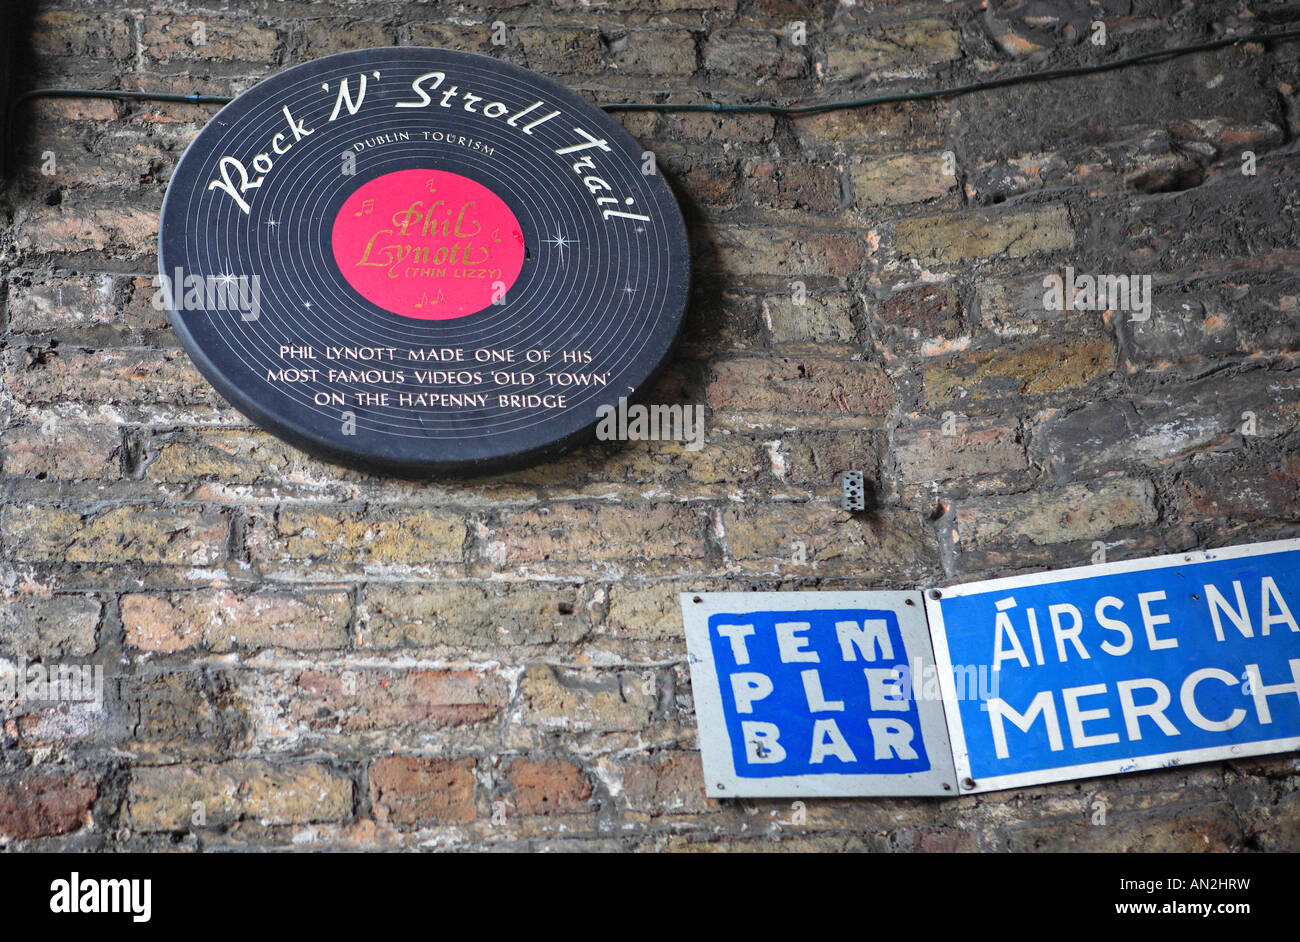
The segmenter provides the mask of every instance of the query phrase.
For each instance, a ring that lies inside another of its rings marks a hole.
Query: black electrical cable
[[[599,106],[607,112],[644,111],[756,113],[790,116],[808,115],[882,104],[947,98],[1008,86],[1099,73],[1249,42],[1289,41],[1300,38],[1300,29],[1240,34],[1202,43],[1155,50],[1102,63],[1024,73],[952,87],[800,105],[700,103],[614,103]],[[22,94],[14,101],[15,108],[26,100],[39,97],[75,97],[224,104],[233,99],[227,96],[76,89],[35,89]]]
[[[794,117],[882,104],[949,98],[985,90],[1015,85],[1104,72],[1150,62],[1221,48],[1240,43],[1300,39],[1300,29],[1262,33],[1243,34],[1203,43],[1146,52],[1104,63],[1031,72],[952,87],[803,105],[781,106],[763,104],[733,105],[710,103],[680,104],[612,104],[600,106],[607,112],[632,111],[681,111],[739,113],[761,113]]]
[[[1247,42],[1269,42],[1288,41],[1300,38],[1300,29],[1240,34],[1202,43],[1168,48],[1137,54],[1103,63],[1030,72],[951,87],[800,105],[702,103],[616,103],[599,106],[607,112],[651,111],[666,112],[755,113],[794,117],[886,104],[949,98],[992,89],[1104,72],[1221,48]],[[73,97],[137,101],[163,101],[202,104],[225,104],[233,99],[227,96],[82,89],[34,89],[19,95],[15,100],[5,128],[6,132],[2,156],[8,156],[9,125],[20,104],[35,98]]]
[[[231,101],[231,97],[191,94],[184,94],[81,89],[34,89],[19,95],[8,110],[3,121],[3,138],[0,142],[0,180],[7,179],[9,155],[13,121],[21,105],[26,101],[37,98],[77,98],[146,101],[167,101],[204,104],[225,104]]]
[[[110,90],[55,89],[34,89],[19,95],[14,102],[15,109],[26,100],[37,98],[70,97],[99,99],[171,101],[176,102],[225,104],[234,99],[226,96],[199,95],[195,93],[183,94],[121,91]]]

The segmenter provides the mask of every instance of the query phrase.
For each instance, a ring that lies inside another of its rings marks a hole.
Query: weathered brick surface
[[[777,505],[759,510],[728,508],[721,515],[728,555],[739,569],[778,572],[821,573],[883,578],[885,569],[902,579],[911,574],[919,576],[935,565],[934,534],[914,512],[890,508],[861,518],[824,503],[809,506]],[[802,555],[806,562],[794,561]]]
[[[1113,342],[1108,336],[1074,338],[1067,342],[1045,342],[1020,346],[1003,346],[992,350],[967,351],[927,363],[924,374],[926,405],[936,409],[972,401],[1008,399],[1078,390],[1103,377],[1113,369],[1115,358]]]
[[[946,140],[943,131],[944,120],[943,106],[932,103],[907,103],[883,106],[879,108],[830,112],[801,119],[794,128],[801,142],[807,146],[825,150],[849,149],[858,153],[875,153],[935,147]]]
[[[938,426],[905,424],[894,432],[893,455],[896,461],[896,484],[909,502],[921,503],[923,493],[959,495],[964,491],[995,492],[1028,482],[1031,478],[1029,464],[1020,429],[1016,423],[984,419],[971,421],[948,412]]]
[[[227,651],[237,648],[281,647],[302,650],[320,650],[346,646],[351,606],[350,594],[342,591],[292,595],[268,592],[245,593],[219,589],[164,595],[127,594],[120,599],[120,612],[127,643],[142,650],[170,653],[200,646],[213,651]]]
[[[25,840],[65,834],[89,823],[89,812],[98,792],[97,783],[84,773],[48,772],[8,777],[0,781],[0,834],[10,839]]]
[[[10,283],[8,291],[9,324],[16,334],[70,327],[110,324],[115,321],[120,300],[118,281],[110,273],[96,276],[69,277],[65,276],[44,277],[35,283],[29,278],[15,278]]]
[[[85,480],[90,477],[110,479],[120,477],[121,467],[117,457],[123,443],[120,429],[110,424],[93,425],[64,422],[39,426],[19,426],[9,429],[0,443],[0,470],[5,475],[41,479]]]
[[[707,811],[709,802],[705,797],[702,771],[693,753],[662,753],[653,757],[628,763],[622,767],[624,793],[630,808],[654,817],[665,815],[691,815]]]
[[[849,295],[835,291],[803,296],[799,303],[789,296],[771,295],[762,300],[762,312],[773,343],[788,349],[810,348],[814,350],[827,347],[849,350],[853,348],[856,332],[853,320],[854,301]]]
[[[267,824],[290,824],[334,820],[351,812],[354,785],[350,779],[319,764],[309,763],[279,766],[256,760],[224,763],[168,766],[143,766],[134,770],[124,803],[129,826],[141,832],[187,830],[193,827],[196,813],[201,809],[207,827],[220,828],[245,819]]]
[[[834,35],[827,40],[827,64],[832,75],[840,79],[863,73],[869,73],[882,77],[912,77],[926,74],[932,66],[959,58],[961,50],[958,34],[947,20],[929,19],[884,27],[870,34],[850,33]]]
[[[747,181],[757,204],[780,209],[802,209],[825,214],[839,208],[842,186],[838,167],[812,164],[764,160],[751,164],[747,171]]]
[[[795,359],[753,358],[720,361],[715,366],[715,378],[708,388],[709,404],[717,412],[732,414],[753,413],[761,417],[790,416],[789,421],[803,425],[810,417],[828,426],[852,420],[854,426],[881,424],[894,405],[894,392],[879,366],[869,362],[808,357]],[[778,425],[780,418],[770,421]]]
[[[1039,545],[1100,538],[1118,527],[1151,524],[1156,518],[1151,484],[1137,480],[1121,479],[1094,487],[1072,485],[1058,492],[1042,491],[1014,499],[992,498],[958,504],[956,536],[961,543],[974,547],[996,542],[1025,540]]]
[[[589,630],[589,598],[579,586],[552,583],[520,584],[495,587],[479,583],[454,583],[443,585],[404,584],[368,586],[365,597],[365,627],[369,644],[378,648],[439,645],[496,647],[535,644],[573,643],[581,639]]]
[[[966,213],[905,220],[896,226],[897,249],[904,258],[915,258],[924,263],[950,263],[966,260],[1004,256],[1017,259],[1040,253],[1069,249],[1075,244],[1067,212],[1058,207],[988,215]]]
[[[194,59],[225,60],[236,58],[250,62],[270,62],[280,42],[276,30],[231,18],[206,15],[198,19],[202,24],[202,33],[197,33],[195,26],[196,18],[185,16],[145,16],[143,23],[142,42],[143,52],[152,59],[162,63]]]
[[[900,358],[910,353],[939,353],[956,346],[951,342],[961,336],[963,327],[961,299],[952,284],[937,283],[903,287],[878,303],[870,306],[871,328],[875,346],[889,365],[894,368],[900,367]]]
[[[884,205],[919,203],[930,203],[941,199],[956,188],[955,157],[951,168],[945,156],[932,154],[885,157],[866,160],[852,167],[851,176],[857,205],[862,208]]]
[[[177,761],[181,759],[215,759],[246,746],[249,740],[249,705],[236,688],[236,681],[228,672],[180,669],[127,679],[121,693],[123,718],[133,751],[141,758],[162,761]]]
[[[1082,474],[1127,464],[1166,464],[1211,448],[1238,446],[1255,438],[1274,439],[1300,428],[1300,376],[1266,373],[1252,377],[1218,376],[1184,385],[1176,399],[1157,393],[1146,396],[1114,399],[1085,405],[1081,409],[1045,420],[1041,442],[1051,463],[1065,473]]]
[[[351,731],[410,725],[436,727],[482,724],[497,718],[505,705],[507,692],[504,680],[498,674],[476,670],[363,670],[325,671],[312,669],[298,674],[289,704],[289,713],[295,720],[315,729]]]
[[[624,563],[631,568],[660,567],[674,560],[698,560],[706,554],[703,517],[692,508],[669,505],[645,506],[631,513],[627,507],[577,507],[560,504],[542,511],[522,511],[506,513],[498,526],[487,527],[485,553],[491,565],[512,571],[524,567],[541,571],[591,568],[598,564]]]
[[[689,31],[677,29],[650,29],[631,32],[610,42],[610,68],[624,73],[657,77],[690,75],[696,67],[696,51],[694,38]]]
[[[703,448],[671,442],[596,443],[542,466],[484,479],[406,482],[334,468],[252,427],[198,375],[152,300],[159,207],[180,154],[216,109],[192,103],[43,99],[22,106],[0,216],[0,657],[98,663],[107,675],[103,704],[0,705],[0,845],[25,849],[538,849],[687,851],[1300,850],[1300,763],[1286,755],[941,801],[820,799],[741,802],[705,799],[677,593],[724,590],[907,588],[1300,534],[1300,282],[1292,208],[1300,203],[1300,78],[1290,46],[1233,48],[1079,78],[794,118],[763,114],[630,112],[617,115],[679,195],[691,234],[694,292],[681,346],[652,395],[706,408]],[[976,81],[1232,34],[1290,14],[1229,4],[1101,4],[1044,17],[1042,4],[796,3],[783,0],[572,0],[416,5],[378,2],[175,5],[41,1],[20,27],[18,85],[233,94],[287,65],[346,49],[404,43],[463,49],[550,73],[596,101],[813,101]],[[1151,311],[1048,305],[1043,279],[1065,273],[1152,277]],[[839,510],[840,475],[864,471],[871,501],[860,515]],[[1112,44],[1099,49],[1085,40],[1094,15],[1106,18]],[[1108,805],[1108,824],[1092,825],[1095,799]]]
[[[847,278],[857,272],[867,256],[867,248],[861,241],[845,239],[841,231],[804,229],[800,230],[765,229],[759,230],[748,227],[725,227],[715,232],[713,242],[698,261],[705,271],[723,271],[740,275],[767,276],[771,280],[802,276]]]
[[[102,603],[94,597],[83,595],[39,595],[9,591],[0,597],[0,651],[10,657],[21,656],[29,658],[48,657],[59,659],[86,657],[95,651],[97,631],[102,617]]]
[[[558,668],[548,664],[537,663],[528,666],[520,680],[523,720],[527,722],[555,729],[582,731],[593,729],[633,731],[645,727],[654,708],[656,692],[643,676],[633,673],[594,673]]]
[[[265,559],[269,563],[279,561],[317,561],[350,560],[377,565],[417,565],[430,562],[448,562],[460,559],[466,536],[466,525],[458,515],[434,510],[402,511],[391,509],[371,515],[360,515],[337,508],[285,507],[272,520],[260,519],[249,539],[249,547],[255,558]]]
[[[123,349],[90,351],[60,349],[60,345],[37,345],[7,351],[5,377],[14,397],[24,404],[61,404],[71,402],[85,404],[91,407],[120,403],[135,407],[159,403],[181,405],[219,404],[221,400],[215,391],[202,378],[183,352],[176,350]]]
[[[407,825],[450,824],[474,820],[476,814],[475,793],[476,789],[475,762],[472,758],[448,759],[429,759],[411,756],[386,756],[372,764],[369,771],[370,800],[377,821]]]
[[[586,810],[594,789],[579,765],[565,759],[552,758],[537,760],[518,759],[511,762],[504,771],[507,787],[503,792],[518,814],[561,814]]]
[[[13,229],[14,245],[33,256],[43,253],[69,254],[87,252],[135,256],[146,255],[154,249],[157,206],[141,205],[141,193],[122,194],[118,197],[81,195],[75,193],[56,206],[39,205],[20,209]],[[147,193],[144,198],[151,204],[156,197]]]
[[[791,44],[789,36],[774,32],[755,32],[735,30],[719,30],[711,33],[704,44],[703,67],[721,84],[738,84],[738,76],[756,76],[760,85],[766,81],[799,78],[809,70],[806,55],[802,49]]]
[[[155,506],[129,505],[98,512],[91,510],[84,513],[30,504],[7,507],[2,531],[12,559],[32,561],[60,561],[69,563],[127,561],[149,564],[188,565],[216,563],[225,558],[228,524],[221,512],[196,508],[173,509]]]

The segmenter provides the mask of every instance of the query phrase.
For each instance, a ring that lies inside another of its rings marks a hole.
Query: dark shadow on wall
[[[725,276],[700,272],[697,260],[715,255],[716,249],[706,215],[671,171],[660,162],[656,167],[669,186],[681,210],[687,231],[691,269],[691,289],[677,341],[657,371],[628,398],[629,405],[705,406],[705,430],[712,428],[712,417],[708,411],[706,394],[709,378],[706,360],[718,347],[720,332],[718,306]],[[552,486],[607,482],[609,462],[633,448],[644,448],[644,443],[596,440],[594,425],[575,447],[516,470],[482,475],[461,475],[440,479],[463,484],[471,481]]]
[[[15,106],[17,97],[31,87],[22,77],[34,74],[35,64],[32,43],[37,0],[9,0],[6,8],[0,12],[4,24],[0,25],[0,188],[7,188],[13,177],[14,156],[26,142],[27,127]]]

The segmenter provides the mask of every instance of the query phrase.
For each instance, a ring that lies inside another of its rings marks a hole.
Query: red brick
[[[0,781],[0,833],[21,841],[69,833],[90,822],[90,810],[98,794],[98,783],[85,773],[57,773],[27,772]]]
[[[429,758],[410,756],[387,756],[371,764],[369,775],[370,797],[373,812],[377,821],[416,825],[463,823],[475,819],[476,761],[472,758]]]
[[[143,21],[143,52],[153,60],[163,62],[178,60],[225,60],[235,58],[241,61],[268,64],[274,62],[280,43],[276,29],[256,26],[252,23],[205,12],[175,16],[146,16]],[[194,43],[196,22],[202,22],[205,43]]]
[[[71,423],[57,423],[46,429],[28,426],[6,430],[0,441],[3,457],[4,475],[59,480],[112,479],[120,478],[120,467],[116,457],[122,444],[121,431],[114,425],[79,425]]]
[[[198,372],[188,357],[179,350],[122,349],[86,352],[76,349],[33,347],[9,350],[6,363],[6,378],[15,397],[24,404],[82,402],[99,406],[112,403],[125,403],[135,406],[154,404],[195,405],[216,405],[222,402],[217,393]]]
[[[125,58],[134,51],[129,22],[125,16],[100,13],[86,13],[62,11],[46,11],[35,17],[24,38],[31,42],[35,54],[44,57],[67,57],[78,60],[109,60]]]
[[[343,591],[290,594],[281,592],[244,593],[221,588],[163,595],[125,594],[119,606],[127,643],[138,649],[171,653],[201,645],[213,651],[227,651],[238,648],[284,648],[294,650],[318,650],[344,647],[348,641],[348,624],[351,611],[350,596]]]
[[[840,169],[834,166],[767,160],[762,160],[750,165],[747,174],[750,188],[758,202],[778,209],[803,209],[818,212],[831,212],[839,207],[841,199]]]
[[[419,670],[399,671],[358,669],[349,677],[340,671],[306,670],[298,675],[290,710],[292,717],[314,728],[350,731],[386,728],[417,724],[439,727],[451,727],[488,722],[499,717],[505,705],[507,694],[505,682],[498,674],[471,670]]]
[[[513,806],[511,813],[524,815],[573,813],[588,811],[593,788],[589,779],[579,766],[565,759],[552,758],[539,760],[519,759],[510,762],[503,771],[508,785],[507,797]]]
[[[714,366],[715,377],[708,387],[708,398],[713,410],[832,417],[866,417],[880,423],[895,405],[895,395],[889,380],[877,365],[861,361],[809,358],[748,358],[719,361]]]
[[[706,810],[708,805],[699,754],[694,752],[661,753],[651,758],[627,762],[622,768],[624,792],[630,808],[656,816],[667,814],[698,814]]]
[[[961,304],[956,291],[950,284],[923,284],[901,289],[879,304],[878,312],[874,318],[877,336],[887,355],[892,356],[914,352],[931,353],[941,352],[944,347],[942,338],[957,338],[962,332]]]
[[[96,251],[142,255],[156,250],[158,210],[144,205],[137,195],[124,195],[115,199],[96,196],[69,195],[57,206],[38,205],[18,211],[12,231],[16,247],[26,253],[70,253]]]

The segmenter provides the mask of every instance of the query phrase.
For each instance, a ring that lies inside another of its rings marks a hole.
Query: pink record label
[[[345,200],[333,224],[332,241],[333,255],[346,281],[366,299],[392,313],[416,319],[441,320],[465,317],[502,301],[519,276],[526,251],[518,219],[504,201],[488,188],[460,174],[437,170],[409,169],[388,173],[366,183]]]

